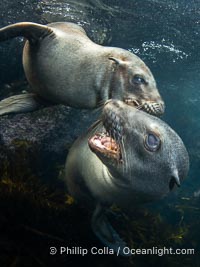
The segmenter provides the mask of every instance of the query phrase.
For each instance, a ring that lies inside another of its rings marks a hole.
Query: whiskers
[[[124,140],[123,135],[120,141],[121,152],[122,156],[121,154],[122,158],[122,165],[123,173],[126,173],[127,171],[128,162],[127,161],[126,148],[125,150]]]
[[[102,121],[103,120],[99,119],[93,123],[89,128],[87,132],[89,135],[89,139],[91,137],[98,132],[99,129],[103,127]]]
[[[97,110],[102,110],[106,102],[105,100],[100,100],[97,105],[97,109],[96,107]]]
[[[136,109],[141,110],[143,109],[143,105],[141,104],[137,106]]]

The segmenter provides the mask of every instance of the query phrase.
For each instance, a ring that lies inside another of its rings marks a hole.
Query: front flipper
[[[99,204],[98,204],[93,214],[92,219],[92,227],[93,231],[95,234],[101,241],[104,244],[115,251],[118,254],[122,256],[131,256],[128,254],[124,254],[123,251],[124,247],[128,246],[126,244],[120,237],[113,228],[109,222],[107,218],[105,213],[105,209]]]
[[[42,106],[40,99],[34,94],[30,93],[25,93],[27,94],[22,94],[9,97],[0,101],[0,115],[2,115],[12,113],[23,113],[33,111],[37,109]]]

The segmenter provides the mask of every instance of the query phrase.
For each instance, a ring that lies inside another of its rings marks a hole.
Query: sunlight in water
[[[144,57],[147,56],[154,62],[152,63],[156,63],[158,59],[158,55],[166,55],[171,61],[175,63],[176,61],[181,60],[187,59],[190,54],[185,52],[181,50],[173,44],[173,42],[166,41],[165,39],[162,39],[160,43],[159,43],[155,41],[149,41],[143,42],[140,48],[135,48],[127,49],[131,52]]]

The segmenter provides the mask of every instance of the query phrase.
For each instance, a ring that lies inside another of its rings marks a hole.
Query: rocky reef
[[[59,105],[50,107],[43,108],[35,112],[23,114],[8,115],[0,117],[0,171],[2,176],[5,172],[10,175],[15,175],[22,170],[29,170],[33,173],[50,180],[50,177],[54,177],[54,179],[58,176],[57,169],[60,164],[64,164],[67,154],[69,148],[75,139],[89,127],[95,119],[95,112],[80,110]]]

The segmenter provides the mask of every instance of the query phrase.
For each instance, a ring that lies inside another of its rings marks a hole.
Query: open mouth
[[[91,137],[88,141],[88,143],[92,151],[96,152],[94,153],[99,153],[105,156],[105,157],[114,159],[118,161],[122,160],[121,159],[121,150],[120,146],[117,142],[117,141],[113,139],[110,134],[105,132],[100,134],[98,133]]]
[[[133,106],[137,108],[141,106],[137,100],[130,98],[125,98],[124,101],[125,103],[131,106]]]

